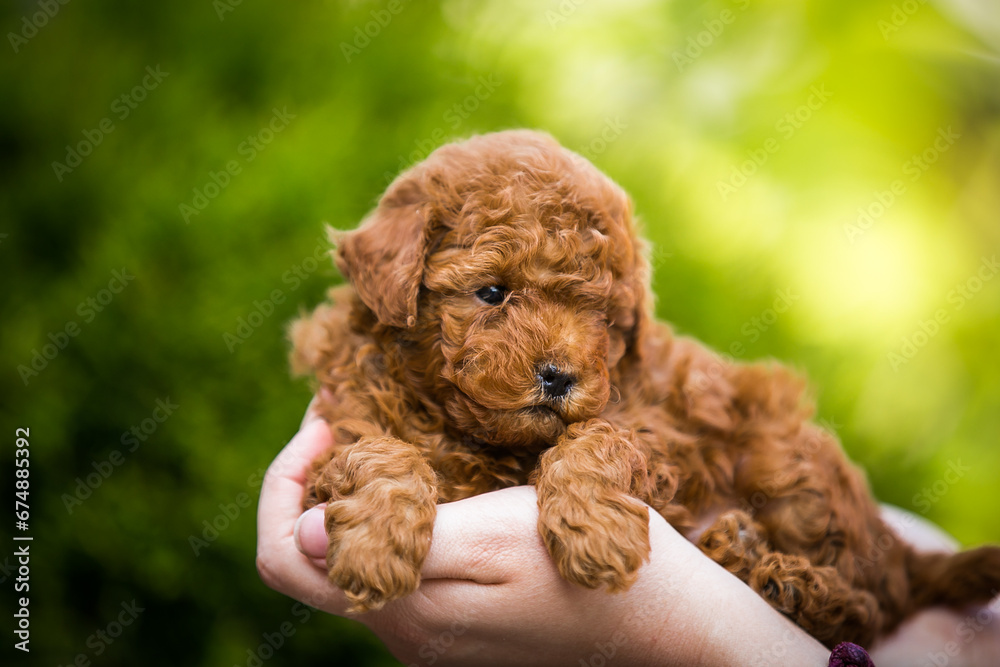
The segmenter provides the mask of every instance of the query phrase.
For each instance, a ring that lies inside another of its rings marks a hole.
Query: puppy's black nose
[[[575,379],[572,375],[561,371],[554,365],[549,364],[542,367],[539,371],[537,376],[541,387],[546,398],[554,399],[562,397],[569,393],[574,383]]]

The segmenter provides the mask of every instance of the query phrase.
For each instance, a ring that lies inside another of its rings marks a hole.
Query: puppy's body
[[[521,131],[488,135],[444,147],[395,181],[365,225],[340,239],[336,261],[353,286],[331,290],[331,302],[295,324],[293,361],[296,371],[315,374],[328,397],[318,408],[330,424],[335,445],[314,464],[306,506],[326,501],[331,577],[363,611],[415,590],[430,541],[436,504],[528,482],[538,487],[541,534],[563,577],[584,586],[621,590],[631,584],[649,550],[646,502],[712,557],[823,642],[867,642],[894,629],[906,615],[927,604],[984,601],[1000,583],[1000,549],[982,549],[953,556],[918,556],[885,526],[860,474],[847,462],[833,436],[811,423],[800,381],[781,368],[729,364],[650,318],[646,265],[624,193],[585,161],[543,135]]]

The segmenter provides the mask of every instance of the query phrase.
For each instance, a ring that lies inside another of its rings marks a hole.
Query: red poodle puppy
[[[845,640],[868,645],[924,605],[985,602],[1000,588],[1000,548],[987,547],[954,555],[918,555],[883,522],[861,474],[847,461],[834,436],[812,423],[800,380],[781,367],[729,364],[693,340],[679,338],[650,315],[649,270],[625,193],[587,161],[536,131],[507,131],[444,146],[396,179],[359,230],[336,235],[336,263],[352,285],[331,290],[330,301],[292,326],[294,370],[313,375],[332,398],[318,407],[333,433],[334,447],[314,463],[305,507],[326,502],[330,578],[362,611],[415,591],[430,543],[437,505],[512,485],[536,485],[540,514],[538,529],[562,576],[584,587],[622,591],[632,583],[649,551],[647,505],[651,506],[702,550],[828,646]]]

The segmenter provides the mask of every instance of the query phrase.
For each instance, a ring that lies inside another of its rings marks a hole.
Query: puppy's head
[[[637,352],[637,340],[647,312],[647,265],[632,223],[629,200],[620,188],[581,157],[560,147],[550,136],[528,131],[507,131],[444,146],[396,179],[362,227],[341,237],[336,256],[339,268],[352,282],[361,300],[401,343],[411,377],[443,410],[454,427],[490,443],[514,446],[552,444],[569,424],[599,415],[611,397],[616,367]]]

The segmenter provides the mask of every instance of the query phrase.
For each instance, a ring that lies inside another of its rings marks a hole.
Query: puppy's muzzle
[[[545,398],[551,400],[559,399],[567,395],[572,389],[576,381],[575,376],[562,370],[558,367],[552,364],[546,364],[541,367],[537,374],[539,385]]]

